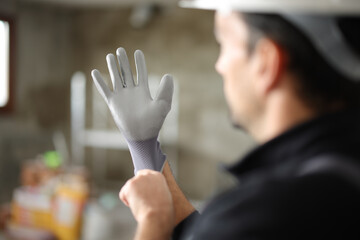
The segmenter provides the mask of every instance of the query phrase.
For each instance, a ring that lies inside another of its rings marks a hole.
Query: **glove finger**
[[[137,86],[142,89],[144,90],[145,94],[147,94],[148,97],[151,97],[149,87],[148,80],[148,76],[145,59],[144,55],[141,50],[136,50],[134,54],[135,62],[136,66],[137,78]]]
[[[159,89],[158,89],[156,98],[155,99],[156,101],[163,100],[167,102],[169,104],[171,104],[172,100],[173,93],[174,87],[173,79],[171,75],[167,74],[165,75],[164,75],[160,83]]]
[[[93,69],[91,73],[94,83],[97,88],[99,92],[102,96],[107,103],[111,94],[111,92],[108,87],[105,83],[100,73],[97,69]]]
[[[111,79],[113,86],[114,91],[121,90],[119,89],[123,88],[123,85],[117,64],[115,56],[112,54],[108,54],[106,57],[107,64]]]
[[[126,52],[124,48],[118,48],[116,52],[118,60],[120,67],[121,73],[126,87],[134,87],[135,85],[128,58]]]

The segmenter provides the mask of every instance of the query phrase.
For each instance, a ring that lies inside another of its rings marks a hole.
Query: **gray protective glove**
[[[147,72],[144,55],[140,50],[136,50],[134,54],[137,73],[137,83],[134,81],[128,59],[124,48],[118,48],[116,52],[117,60],[113,54],[108,54],[106,59],[113,86],[113,91],[110,90],[104,81],[99,71],[95,69],[92,72],[92,77],[98,90],[105,100],[112,114],[114,121],[127,141],[135,169],[135,173],[142,169],[149,169],[161,171],[164,165],[166,157],[162,152],[158,141],[157,140],[159,132],[167,114],[170,112],[173,92],[173,81],[171,75],[164,75],[161,82],[155,98],[152,99],[149,89]]]

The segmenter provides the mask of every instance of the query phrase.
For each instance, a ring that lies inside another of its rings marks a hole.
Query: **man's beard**
[[[236,119],[234,116],[234,115],[228,107],[228,115],[232,125],[234,128],[244,131],[246,133],[248,133],[248,131],[243,124],[239,123],[241,122],[237,120]]]

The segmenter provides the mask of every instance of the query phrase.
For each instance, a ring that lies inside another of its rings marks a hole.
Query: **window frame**
[[[13,111],[14,103],[14,73],[15,53],[15,22],[13,17],[11,16],[4,15],[0,14],[0,20],[8,22],[9,26],[9,38],[10,36],[9,43],[9,92],[9,96],[7,104],[4,106],[0,107],[0,114],[6,113],[10,113]]]

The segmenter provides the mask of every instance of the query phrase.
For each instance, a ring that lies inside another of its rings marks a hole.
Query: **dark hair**
[[[288,57],[287,70],[296,76],[297,82],[297,93],[307,106],[319,112],[325,112],[330,110],[335,106],[360,107],[360,84],[348,79],[330,66],[317,51],[306,36],[294,27],[280,15],[272,14],[264,14],[242,13],[241,16],[247,24],[249,29],[249,51],[253,51],[257,41],[262,37],[266,37],[277,43],[286,52]],[[355,25],[353,20],[343,18],[338,21],[340,28],[344,34],[346,40],[354,47],[353,51],[360,53],[360,34],[358,33],[359,19],[356,19]]]

